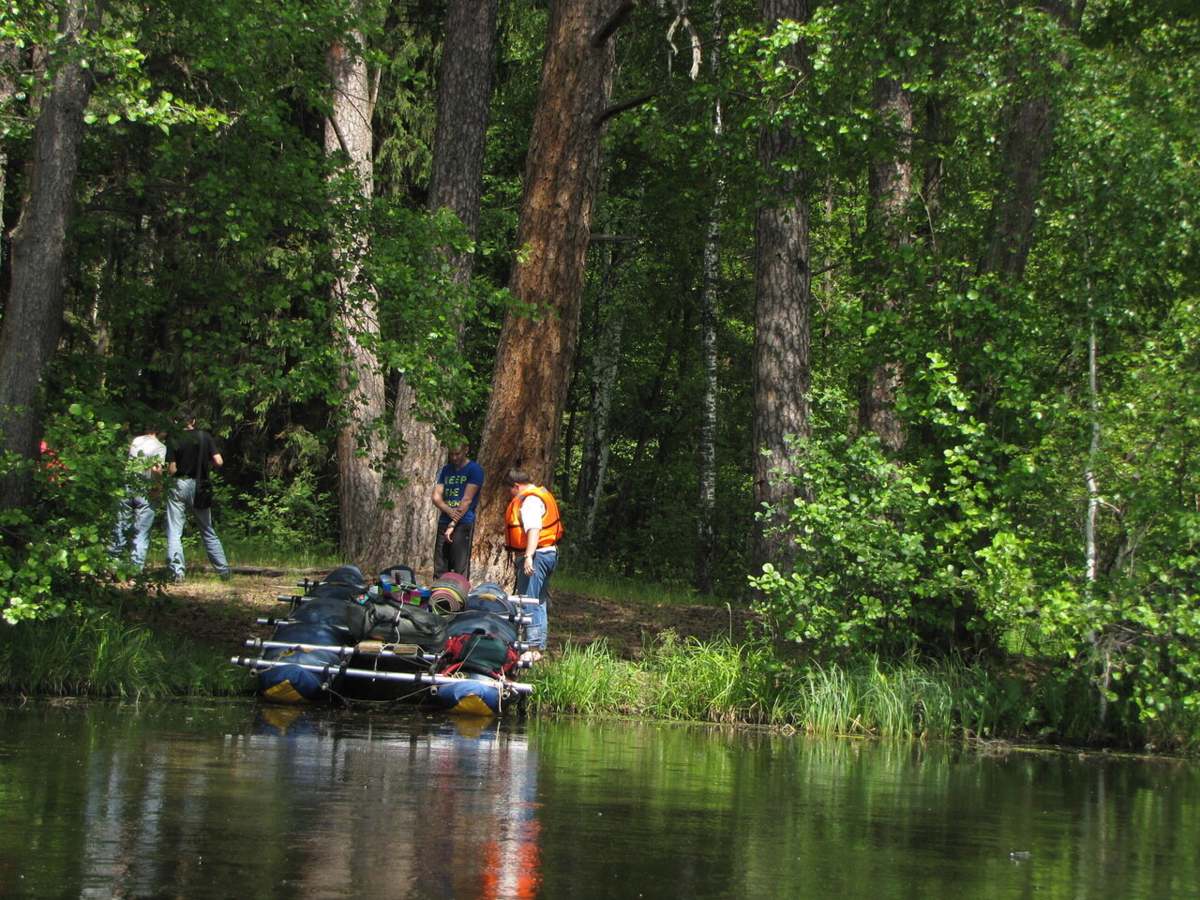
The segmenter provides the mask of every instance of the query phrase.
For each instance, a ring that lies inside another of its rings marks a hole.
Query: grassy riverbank
[[[193,639],[182,633],[159,633],[143,624],[126,619],[122,604],[82,615],[69,613],[58,619],[23,623],[0,628],[0,689],[5,695],[156,699],[179,696],[229,696],[247,692],[245,674],[237,672],[210,642]]]
[[[552,609],[552,650],[529,676],[536,684],[533,712],[656,718],[764,726],[817,735],[939,739],[980,738],[1178,750],[1196,749],[1197,722],[1155,723],[1154,729],[1120,733],[1105,725],[1103,708],[1090,685],[1050,682],[1028,664],[1004,669],[940,662],[862,660],[852,664],[818,666],[787,655],[754,635],[748,611],[660,591],[614,600],[618,587],[564,578]],[[247,636],[266,636],[254,619],[287,611],[277,595],[294,591],[298,573],[263,569],[226,582],[200,577],[184,585],[113,588],[93,612],[0,628],[0,692],[10,696],[131,697],[149,699],[183,696],[232,696],[250,694],[254,685],[245,670],[229,664]]]
[[[1036,691],[1019,677],[1003,678],[977,667],[925,666],[909,663],[885,665],[874,659],[850,666],[801,666],[783,661],[766,643],[733,644],[723,637],[707,644],[693,639],[682,641],[669,632],[653,644],[639,661],[623,660],[602,644],[568,645],[551,665],[538,670],[535,706],[561,712],[772,726],[811,734],[908,738],[1047,738],[1054,729],[1037,727]]]

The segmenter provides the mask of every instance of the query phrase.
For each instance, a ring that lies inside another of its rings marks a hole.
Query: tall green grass
[[[635,663],[617,658],[603,643],[584,645],[568,644],[563,653],[552,661],[545,661],[539,665],[536,688],[532,698],[535,708],[567,713],[624,715],[641,712],[638,699],[643,693],[638,687],[643,675]]]
[[[69,614],[57,619],[25,622],[15,626],[0,626],[0,692],[11,695],[54,695],[151,699],[172,696],[218,696],[245,693],[247,686],[244,675],[208,649],[181,638],[166,642],[142,626],[122,622],[108,610],[81,614]]]
[[[906,661],[889,663],[874,658],[850,665],[806,666],[783,660],[765,643],[736,646],[723,639],[709,644],[667,633],[647,648],[640,661],[618,659],[604,644],[584,646],[568,644],[558,656],[547,659],[536,669],[533,702],[539,711],[623,716],[634,715],[678,720],[767,725],[823,736],[848,735],[900,738],[1005,737],[1035,737],[1039,697],[1031,685],[1018,678],[1005,678],[976,667]]]

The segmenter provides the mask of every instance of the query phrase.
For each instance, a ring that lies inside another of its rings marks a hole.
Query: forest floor
[[[170,584],[151,591],[152,602],[134,604],[135,617],[156,630],[177,630],[200,642],[237,654],[247,637],[267,637],[271,628],[257,623],[256,619],[286,615],[290,602],[277,598],[302,592],[298,585],[307,573],[270,569],[240,570],[225,583],[210,576],[191,577],[181,585]],[[656,637],[669,629],[682,639],[693,638],[706,642],[725,637],[738,643],[746,637],[754,616],[743,607],[625,602],[617,598],[590,596],[552,590],[549,614],[550,653],[569,643],[588,645],[604,640],[612,652],[625,659],[639,659]]]

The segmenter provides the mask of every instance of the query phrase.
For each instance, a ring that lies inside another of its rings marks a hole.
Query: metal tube
[[[377,680],[446,685],[458,683],[464,679],[441,675],[418,673],[387,672],[369,669],[338,668],[335,674],[344,674],[351,677],[359,677]],[[334,674],[335,670],[331,666],[296,663],[279,660],[254,659],[245,657],[230,657],[231,664],[257,668],[267,669],[283,665],[290,665],[313,672]],[[530,693],[533,688],[531,684],[504,680],[492,679],[503,687],[518,693]]]
[[[438,655],[422,653],[419,647],[413,644],[396,644],[390,645],[379,642],[363,642],[357,645],[324,645],[295,642],[274,641],[254,638],[249,638],[244,641],[246,646],[256,650],[269,649],[291,649],[301,651],[320,651],[334,653],[341,657],[351,657],[357,653],[361,655],[385,658],[413,658],[429,661],[437,660]]]

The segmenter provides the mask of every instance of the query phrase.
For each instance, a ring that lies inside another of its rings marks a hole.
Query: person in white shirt
[[[129,560],[138,572],[143,570],[148,550],[150,533],[156,514],[152,501],[158,498],[161,488],[161,477],[167,449],[161,438],[164,433],[148,428],[132,440],[128,452],[131,468],[134,474],[119,505],[117,523],[109,553],[114,560],[120,560],[129,552]]]
[[[533,621],[526,630],[526,639],[531,646],[539,650],[545,648],[548,622],[549,581],[558,561],[558,543],[564,531],[556,499],[546,488],[535,484],[525,470],[513,469],[505,476],[503,483],[509,487],[511,500],[505,514],[506,546],[516,562],[516,593],[521,596],[536,597],[540,602],[529,610]]]

